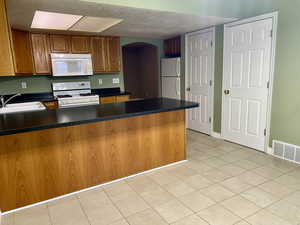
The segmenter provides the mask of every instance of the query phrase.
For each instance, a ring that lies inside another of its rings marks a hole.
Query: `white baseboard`
[[[222,133],[213,132],[212,131],[211,136],[218,139],[222,139],[221,134]]]
[[[188,161],[189,160],[184,160],[182,161],[181,161],[170,164],[160,167],[149,170],[136,174],[126,177],[115,180],[102,184],[98,185],[88,188],[78,191],[74,192],[61,196],[55,198],[40,202],[30,205],[16,209],[9,211],[3,212],[2,215],[5,215],[13,213],[26,209],[45,204],[50,202],[68,197],[74,195],[84,192],[99,188],[100,187],[110,184],[114,183],[131,178],[141,175],[145,174],[158,170],[176,165],[183,163]],[[1,210],[0,212],[0,225],[1,225]]]

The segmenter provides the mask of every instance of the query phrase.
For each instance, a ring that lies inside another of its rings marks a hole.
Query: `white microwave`
[[[92,63],[91,54],[51,54],[52,72],[54,77],[55,76],[84,76],[93,75],[93,70]]]

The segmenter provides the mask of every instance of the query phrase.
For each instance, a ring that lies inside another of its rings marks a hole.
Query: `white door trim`
[[[207,32],[212,32],[213,34],[213,41],[212,39],[213,45],[213,53],[212,66],[213,64],[212,73],[212,85],[210,90],[211,100],[211,114],[210,116],[211,120],[211,124],[210,135],[212,135],[214,131],[213,132],[214,116],[214,91],[215,63],[215,42],[216,28],[215,26],[213,27],[205,28],[198,31],[196,31],[188,33],[185,34],[185,100],[188,100],[187,94],[188,78],[187,73],[188,75],[188,56],[187,58],[188,52],[188,37],[192,36],[190,35],[209,33]],[[186,109],[186,121],[187,121],[188,121],[188,113]],[[186,123],[186,127],[188,123],[186,122]]]
[[[272,104],[273,84],[274,80],[275,64],[276,48],[277,36],[278,16],[278,12],[275,12],[271,13],[265,14],[250,18],[240,20],[225,24],[224,27],[224,35],[226,30],[226,29],[233,26],[240,25],[257,21],[272,18],[273,22],[273,32],[272,39],[271,56],[270,67],[269,86],[268,94],[267,113],[266,136],[265,141],[264,152],[268,153],[268,149],[270,137],[271,116]],[[223,104],[224,100],[224,96],[222,91],[222,114],[223,116],[224,106]],[[225,66],[223,64],[223,85],[224,83],[224,70]],[[223,56],[223,60],[224,62],[225,55],[224,53]],[[225,42],[225,34],[224,36],[224,44]],[[223,136],[222,133],[222,128],[221,131],[221,136]],[[223,86],[222,85],[222,90],[224,90]],[[223,126],[223,122],[222,120],[222,124]]]

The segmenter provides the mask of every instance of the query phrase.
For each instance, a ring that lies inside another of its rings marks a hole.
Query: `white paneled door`
[[[272,49],[272,40],[273,20],[271,18],[240,24],[232,24],[225,25],[224,36],[224,55],[223,88],[222,127],[222,137],[227,140],[259,150],[264,151],[265,141],[265,135],[267,122],[268,90],[270,76]]]
[[[199,102],[200,107],[188,110],[187,117],[187,125],[189,129],[195,130],[207,134],[211,134],[212,128],[212,84],[214,61],[214,30],[212,29],[205,30],[193,33],[187,34],[186,39],[186,57],[187,61],[186,70],[186,98],[188,101]]]

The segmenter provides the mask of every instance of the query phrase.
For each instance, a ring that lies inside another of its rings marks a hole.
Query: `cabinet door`
[[[91,51],[92,55],[93,67],[94,73],[101,73],[106,72],[106,51],[105,38],[103,37],[92,37],[91,40]]]
[[[14,75],[14,70],[13,57],[11,48],[10,35],[9,26],[7,22],[7,16],[6,11],[5,0],[0,0],[0,76],[3,76]]]
[[[116,96],[116,102],[124,102],[129,101],[129,96],[127,95],[123,95],[121,96]]]
[[[51,53],[69,53],[70,51],[70,36],[64,35],[51,35],[49,36],[50,44]]]
[[[119,72],[121,71],[121,67],[120,50],[120,38],[116,37],[110,37],[108,38],[107,39],[107,59],[108,59],[107,63],[107,67],[108,67],[106,71],[109,72]]]
[[[170,57],[180,57],[181,55],[181,38],[179,37],[174,37],[176,38],[169,39],[164,41],[164,46],[165,56]]]
[[[79,54],[90,53],[90,37],[82,36],[72,36],[71,39],[71,49],[72,53]]]
[[[32,45],[33,53],[35,68],[35,72],[38,74],[50,74],[51,71],[49,57],[48,37],[46,34],[31,34]]]
[[[31,48],[30,37],[29,32],[17,30],[12,29],[12,36],[14,52],[15,66],[16,64],[15,73],[18,74],[33,74],[34,72],[32,52]]]

